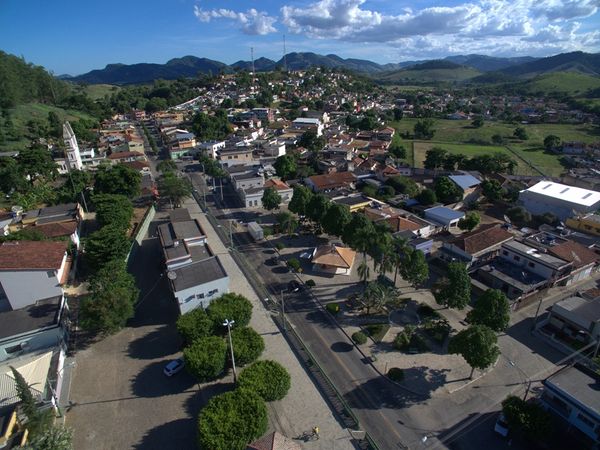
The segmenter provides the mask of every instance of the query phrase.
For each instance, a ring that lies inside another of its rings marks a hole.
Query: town
[[[45,433],[67,434],[76,448],[298,449],[303,448],[596,448],[600,438],[600,283],[600,114],[569,98],[532,91],[505,92],[473,87],[387,85],[343,69],[312,67],[304,70],[240,71],[140,86],[113,86],[93,101],[82,85],[69,99],[72,109],[86,110],[86,115],[35,114],[23,127],[6,106],[1,132],[0,187],[4,195],[0,217],[0,375],[2,379],[0,447],[21,448]]]

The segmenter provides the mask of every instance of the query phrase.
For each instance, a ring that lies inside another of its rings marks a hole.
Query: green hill
[[[504,73],[525,78],[533,77],[541,74],[553,72],[575,72],[596,75],[600,75],[600,53],[592,54],[578,51],[576,52],[564,53],[549,57],[543,58],[530,62],[509,67],[501,70]]]
[[[450,64],[454,67],[444,68],[438,68],[438,64],[433,64],[425,63],[405,69],[384,73],[375,77],[380,81],[385,82],[408,83],[417,83],[462,82],[474,78],[482,73],[472,67],[460,66],[452,63],[444,62]]]
[[[526,90],[532,93],[540,93],[544,94],[557,93],[564,93],[575,97],[584,95],[591,90],[600,88],[600,77],[573,72],[555,72],[538,76],[526,82],[524,86]]]

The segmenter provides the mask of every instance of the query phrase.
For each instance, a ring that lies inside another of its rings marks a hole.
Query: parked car
[[[169,362],[165,367],[163,371],[166,376],[170,377],[176,374],[181,371],[184,367],[185,366],[185,362],[182,358],[178,358]]]
[[[494,431],[503,437],[507,437],[509,431],[507,422],[503,413],[500,413],[500,414],[496,422],[494,427]]]
[[[295,280],[291,280],[288,284],[288,291],[291,292],[297,292],[301,290],[302,289],[302,285],[297,281]]]

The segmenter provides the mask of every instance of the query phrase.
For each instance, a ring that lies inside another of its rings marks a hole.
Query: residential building
[[[568,227],[587,233],[596,235],[600,235],[600,215],[592,213],[567,218],[565,223]]]
[[[327,192],[344,188],[354,190],[357,177],[351,172],[336,172],[327,174],[310,176],[305,181],[306,185],[315,192]]]
[[[324,127],[322,122],[317,118],[309,118],[299,117],[292,122],[292,128],[300,130],[314,130],[317,136],[318,137],[322,135]]]
[[[555,284],[568,277],[573,268],[573,264],[522,242],[512,240],[502,244],[499,257],[514,266],[535,274],[546,280],[550,286]]]
[[[234,174],[230,175],[230,180],[234,187],[238,191],[243,189],[258,188],[263,188],[265,183],[263,175],[257,171],[251,170],[246,172],[233,175]]]
[[[513,239],[513,235],[498,224],[488,224],[480,226],[478,229],[463,234],[443,243],[439,253],[438,254],[441,259],[448,261],[458,261],[463,262],[469,267],[476,265],[480,265],[496,257],[502,244]]]
[[[481,182],[479,179],[469,174],[465,173],[460,175],[449,175],[448,178],[461,189],[463,202],[468,203],[475,200],[478,196],[477,190]]]
[[[371,205],[372,200],[368,198],[361,194],[351,194],[351,195],[335,197],[332,200],[333,202],[347,206],[351,212],[361,211],[365,208]]]
[[[200,150],[204,155],[216,160],[218,155],[218,151],[224,149],[226,145],[225,141],[208,141],[200,143],[199,147]]]
[[[424,210],[425,219],[432,221],[440,226],[445,229],[457,228],[459,220],[465,216],[463,212],[454,210],[443,206],[437,206],[429,208]]]
[[[349,248],[336,246],[335,244],[327,244],[315,248],[312,254],[313,270],[334,274],[350,275],[356,256],[356,252]]]
[[[568,339],[577,341],[583,344],[597,341],[600,337],[600,299],[596,298],[592,299],[583,297],[568,297],[552,305],[549,312],[548,318],[540,323],[539,328],[543,329],[544,333],[554,337],[566,336]]]
[[[282,200],[282,203],[288,203],[291,201],[293,194],[293,189],[284,182],[276,178],[272,178],[264,182],[264,188],[266,189],[272,187],[276,189]]]
[[[549,181],[541,181],[533,186],[520,192],[519,196],[519,200],[530,213],[540,215],[549,212],[557,216],[559,219],[564,220],[575,215],[593,212],[600,208],[600,192],[575,187]]]
[[[220,149],[217,156],[219,161],[221,165],[225,167],[229,167],[235,165],[246,165],[254,162],[253,153],[252,148],[248,147],[238,146],[240,147],[226,148]]]

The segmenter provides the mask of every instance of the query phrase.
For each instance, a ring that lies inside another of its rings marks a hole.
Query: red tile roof
[[[470,255],[474,255],[489,248],[507,241],[513,238],[513,235],[509,232],[495,224],[486,224],[488,225],[483,225],[478,229],[462,235],[449,242],[452,244],[463,250]]]
[[[264,188],[273,187],[277,190],[285,190],[292,189],[286,183],[280,180],[276,179],[270,179],[264,182]]]
[[[0,244],[0,270],[9,270],[13,269],[20,270],[35,269],[58,270],[61,266],[69,242],[57,241],[8,241]]]
[[[137,152],[125,151],[127,152],[121,152],[113,153],[107,157],[110,158],[108,159],[115,160],[127,158],[134,157],[141,157],[145,156],[141,153]]]
[[[356,177],[353,173],[349,172],[337,172],[329,174],[315,175],[308,178],[314,184],[316,188],[320,190],[337,188],[346,186],[356,181]]]
[[[600,256],[592,250],[580,244],[570,240],[568,240],[561,244],[548,248],[548,253],[549,253],[559,258],[572,263],[575,268],[583,267],[596,262],[600,259]]]
[[[406,230],[415,231],[421,229],[421,225],[399,216],[395,217],[392,217],[386,220],[390,225],[393,232],[397,232]]]
[[[48,238],[54,238],[58,237],[69,236],[74,233],[78,226],[78,222],[74,220],[73,221],[52,223],[39,225],[35,225],[32,229],[38,231]]]

